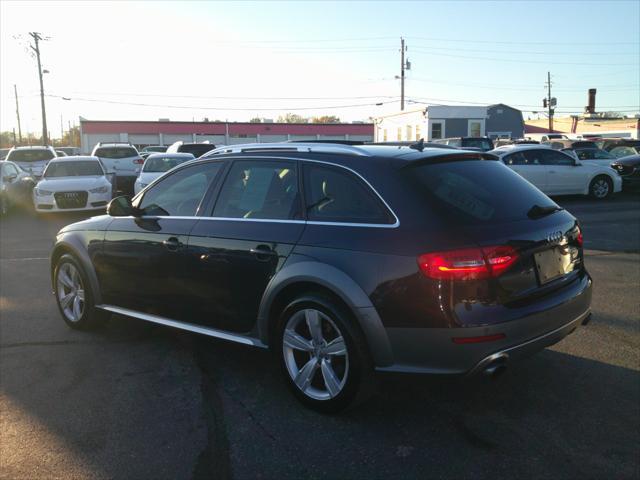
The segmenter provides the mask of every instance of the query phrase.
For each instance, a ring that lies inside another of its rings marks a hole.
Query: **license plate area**
[[[543,285],[559,278],[573,271],[578,257],[578,249],[566,245],[562,245],[534,254],[536,267],[540,284]]]

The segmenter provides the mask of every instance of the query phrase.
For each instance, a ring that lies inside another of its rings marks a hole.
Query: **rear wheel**
[[[0,217],[4,217],[8,214],[9,210],[7,201],[3,195],[0,195]]]
[[[66,324],[75,329],[89,329],[97,326],[107,317],[107,313],[95,308],[93,292],[85,272],[78,261],[72,255],[66,254],[59,259],[54,272],[54,284],[56,301],[60,312]]]
[[[605,199],[610,196],[613,192],[613,184],[610,178],[605,175],[601,175],[593,179],[590,185],[589,190],[590,195],[594,198],[599,199]]]
[[[277,331],[277,348],[283,373],[294,395],[305,405],[315,410],[328,413],[338,412],[366,398],[372,379],[372,367],[363,335],[353,324],[349,315],[343,307],[324,295],[318,294],[309,294],[295,300],[286,307],[281,316]]]

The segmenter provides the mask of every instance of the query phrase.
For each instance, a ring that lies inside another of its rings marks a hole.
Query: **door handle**
[[[272,257],[278,255],[277,252],[267,245],[259,245],[254,248],[250,249],[250,253],[254,254],[258,260],[264,261],[268,261]]]
[[[169,239],[165,240],[162,242],[165,247],[169,250],[171,251],[175,251],[184,245],[175,237],[170,237]]]

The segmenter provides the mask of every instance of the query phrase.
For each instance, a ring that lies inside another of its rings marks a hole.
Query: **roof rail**
[[[108,144],[113,144],[132,145],[131,143],[127,141],[127,142],[106,141],[102,142],[98,142],[96,145],[96,146],[100,146]]]
[[[360,148],[352,146],[340,144],[318,143],[251,143],[253,144],[232,145],[224,146],[213,150],[207,153],[206,157],[222,154],[235,153],[262,152],[299,152],[322,153],[345,154],[359,156],[372,156],[367,152]]]

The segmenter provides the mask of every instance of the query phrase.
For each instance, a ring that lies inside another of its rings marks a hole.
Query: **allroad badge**
[[[546,238],[549,243],[556,243],[561,241],[563,237],[563,233],[560,231],[556,231],[548,234]]]

